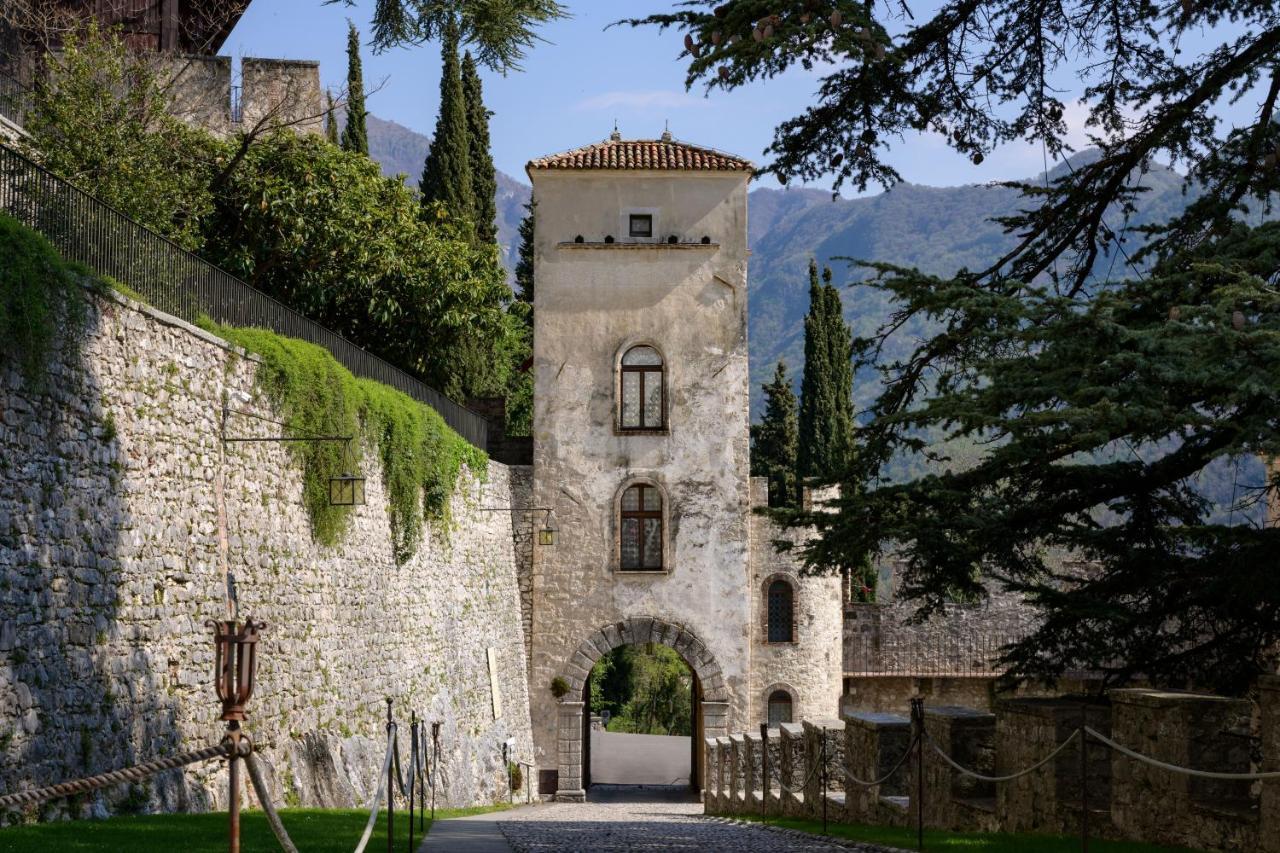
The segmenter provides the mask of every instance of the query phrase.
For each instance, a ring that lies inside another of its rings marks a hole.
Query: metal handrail
[[[6,145],[0,144],[0,209],[43,234],[66,259],[80,263],[126,284],[153,307],[192,323],[202,314],[221,324],[264,328],[322,346],[353,374],[389,385],[435,410],[455,432],[480,449],[488,449],[488,421],[400,369],[183,248],[56,175]]]

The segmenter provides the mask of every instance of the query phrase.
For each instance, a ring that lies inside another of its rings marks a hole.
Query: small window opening
[[[651,238],[653,235],[653,218],[651,214],[630,214],[629,236],[640,238]]]
[[[776,727],[784,723],[792,723],[793,704],[790,695],[782,690],[776,690],[768,697],[768,722],[770,727]]]

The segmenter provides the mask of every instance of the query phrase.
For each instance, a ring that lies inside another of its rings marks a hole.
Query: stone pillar
[[[744,772],[745,750],[745,739],[743,733],[736,733],[730,736],[729,769],[729,813],[739,814],[743,809],[745,801],[745,776]]]
[[[708,737],[722,737],[728,734],[728,725],[729,703],[716,701],[701,701],[703,728],[703,736]]]
[[[1212,850],[1258,850],[1258,819],[1250,783],[1196,778],[1160,769],[1118,753],[1112,753],[1112,821],[1126,838]],[[1182,767],[1221,772],[1249,772],[1252,768],[1250,730],[1252,707],[1248,700],[1155,689],[1112,689],[1112,737],[1116,742],[1151,758]]]
[[[703,765],[705,773],[703,781],[703,793],[704,811],[710,814],[719,813],[719,782],[717,738],[707,737],[703,739],[703,752],[704,756]]]
[[[766,813],[773,816],[783,815],[785,796],[780,787],[779,780],[786,780],[784,773],[784,756],[785,752],[780,728],[769,728],[767,740],[762,746],[762,778],[764,782]],[[767,767],[763,762],[767,755]]]
[[[720,814],[728,813],[731,807],[731,792],[730,788],[731,770],[730,766],[731,754],[730,739],[726,736],[722,736],[715,739],[716,743],[715,752],[716,772],[717,810]]]
[[[911,747],[911,724],[908,718],[900,715],[870,712],[860,712],[846,716],[845,737],[845,767],[852,777],[868,782],[885,777]],[[871,786],[858,785],[851,782],[846,785],[846,821],[853,823],[876,824],[892,824],[905,822],[911,757],[882,784]]]
[[[823,785],[822,771],[823,741],[825,735],[828,779],[828,791],[839,791],[835,784],[843,778],[834,768],[843,766],[842,760],[844,736],[844,725],[838,720],[807,721],[802,723],[804,732],[806,779],[804,800],[807,815],[820,819],[822,809]],[[837,798],[834,804],[828,803],[828,815],[838,815],[844,811],[843,798]],[[816,768],[815,772],[809,773],[809,768]]]
[[[784,723],[779,726],[780,742],[780,779],[792,791],[780,790],[782,813],[789,816],[805,817],[804,791],[800,789],[804,784],[808,769],[805,762],[804,728],[801,724]]]
[[[1262,772],[1280,772],[1280,676],[1267,676],[1260,679],[1258,699],[1261,715]],[[1260,799],[1260,818],[1259,837],[1263,846],[1263,853],[1280,853],[1280,780],[1267,780],[1262,783]]]
[[[751,814],[760,814],[762,805],[762,754],[763,744],[759,732],[749,732],[744,735],[743,748],[743,773],[744,809]]]
[[[924,747],[924,820],[926,826],[946,829],[991,831],[995,826],[995,792],[993,784],[981,782],[954,770],[925,742]],[[962,766],[986,775],[993,775],[995,766],[994,753],[995,717],[989,713],[958,706],[925,708],[925,729],[939,748]],[[917,788],[915,762],[911,762],[910,792],[914,795]],[[911,805],[912,820],[919,806],[913,798]]]
[[[570,701],[560,700],[558,707],[558,733],[557,744],[558,750],[559,778],[556,801],[585,802],[585,792],[582,780],[582,765],[583,747],[582,743],[584,703],[580,701]]]
[[[1110,735],[1110,707],[1096,704],[1085,707],[1078,701],[1051,699],[1016,699],[1000,702],[997,708],[996,741],[999,745],[996,763],[996,775],[1008,775],[1035,764],[1053,751],[1084,723],[1105,735]],[[1077,834],[1081,824],[1080,742],[1078,738],[1053,761],[1035,772],[996,786],[997,810],[1002,829],[1013,832],[1035,832],[1068,835]],[[1091,741],[1088,752],[1089,763],[1086,778],[1092,835],[1105,836],[1110,818],[1111,763],[1109,749]]]

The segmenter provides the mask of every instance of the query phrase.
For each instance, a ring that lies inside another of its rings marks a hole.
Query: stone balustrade
[[[1078,699],[1016,699],[999,703],[994,714],[957,706],[924,707],[923,726],[928,736],[921,756],[912,748],[916,727],[906,716],[867,712],[847,713],[842,720],[812,720],[707,741],[705,807],[709,814],[755,814],[820,819],[824,798],[829,819],[862,824],[912,826],[921,812],[928,827],[960,831],[1038,832],[1072,836],[1080,833],[1082,804],[1087,804],[1090,836],[1194,847],[1202,850],[1280,852],[1280,780],[1238,781],[1189,776],[1138,761],[1091,738],[1082,757],[1079,737],[1038,769],[1005,781],[978,780],[959,771],[934,751],[929,740],[961,766],[990,777],[1011,776],[1036,765],[1084,725],[1143,755],[1180,767],[1231,773],[1280,771],[1280,676],[1260,680],[1256,702],[1193,693],[1145,689],[1112,690],[1108,701],[1083,702]],[[825,742],[828,772],[825,787],[820,765]]]

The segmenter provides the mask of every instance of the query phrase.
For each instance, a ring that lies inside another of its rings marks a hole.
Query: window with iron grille
[[[620,427],[625,430],[639,430],[660,429],[664,427],[665,396],[662,358],[656,349],[650,346],[641,345],[630,348],[623,356],[621,367],[621,406]]]
[[[791,723],[793,706],[791,696],[783,690],[776,690],[768,697],[768,722],[770,727],[776,727],[783,723]]]
[[[783,580],[777,580],[769,585],[767,597],[767,637],[769,643],[778,643],[793,642],[793,592],[791,584]]]
[[[638,484],[630,487],[623,493],[621,504],[620,535],[620,568],[625,571],[661,571],[663,567],[663,526],[661,494],[653,485]]]

